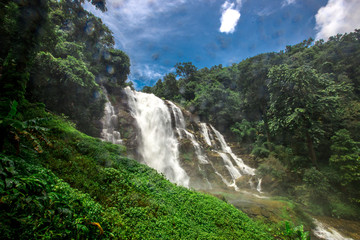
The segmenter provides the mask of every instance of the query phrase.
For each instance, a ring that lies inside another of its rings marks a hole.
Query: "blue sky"
[[[116,47],[124,51],[131,57],[131,73],[128,80],[133,81],[136,88],[140,89],[145,85],[151,86],[166,73],[173,71],[174,65],[178,62],[191,62],[199,68],[208,67],[221,64],[227,66],[260,53],[278,51],[285,49],[286,45],[293,45],[311,37],[317,39],[321,38],[325,40],[330,36],[339,33],[349,32],[360,27],[360,0],[213,0],[107,0],[108,12],[102,13],[94,9],[92,5],[85,3],[85,8],[101,18],[106,25],[113,31],[116,43]]]

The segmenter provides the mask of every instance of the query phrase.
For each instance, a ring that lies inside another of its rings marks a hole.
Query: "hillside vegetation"
[[[75,238],[104,239],[112,238],[121,239],[273,239],[265,225],[255,222],[229,204],[211,196],[195,192],[172,184],[154,170],[133,160],[124,157],[124,147],[107,143],[80,133],[68,122],[58,117],[43,113],[42,119],[27,120],[25,129],[19,129],[16,124],[16,116],[11,120],[7,118],[14,131],[19,134],[19,145],[14,145],[8,142],[5,149],[1,154],[1,182],[0,189],[1,195],[0,214],[2,218],[0,228],[3,239]],[[41,109],[37,110],[36,116],[40,115]],[[25,113],[24,118],[33,116]]]

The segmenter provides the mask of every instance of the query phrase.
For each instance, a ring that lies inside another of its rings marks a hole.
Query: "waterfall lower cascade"
[[[129,87],[125,89],[125,91],[128,97],[128,102],[132,115],[135,119],[140,129],[140,136],[139,151],[145,163],[149,166],[164,174],[169,180],[180,185],[187,187],[189,186],[189,177],[185,171],[180,165],[179,160],[178,141],[173,131],[171,121],[171,116],[168,108],[164,101],[152,94],[149,94],[133,91]]]
[[[115,113],[114,108],[108,98],[107,93],[106,95],[106,100],[104,112],[104,116],[101,120],[102,125],[102,129],[101,136],[102,140],[113,143],[114,144],[121,144],[122,142],[120,134],[120,132],[115,130],[115,129],[118,124],[118,119],[116,114]],[[105,89],[102,90],[106,93]]]

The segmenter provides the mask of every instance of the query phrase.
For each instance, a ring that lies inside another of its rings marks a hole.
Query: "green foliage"
[[[331,139],[333,144],[331,146],[332,155],[330,158],[330,164],[336,168],[340,172],[341,180],[341,185],[347,185],[354,181],[359,183],[360,179],[360,147],[359,142],[355,142],[351,137],[349,131],[345,129],[341,129],[335,133],[335,134]]]
[[[262,159],[263,163],[260,164],[256,171],[257,175],[261,176],[262,177],[268,175],[277,180],[278,180],[282,181],[286,174],[286,169],[280,161],[273,156],[269,156],[268,158]]]
[[[303,225],[297,226],[296,227],[292,226],[289,222],[285,222],[284,236],[286,236],[288,239],[309,240],[310,238],[309,232],[304,231],[304,229]]]
[[[250,122],[245,119],[243,119],[241,123],[239,122],[235,123],[231,128],[231,131],[236,135],[239,142],[254,142],[256,134],[256,130],[252,125]]]
[[[109,78],[111,82],[115,83],[119,86],[120,86],[124,87],[127,79],[127,77],[130,72],[130,60],[128,56],[122,51],[118,49],[109,49],[109,51],[104,53],[104,59],[102,63],[100,63],[106,65],[106,74],[105,76]]]
[[[260,145],[262,146],[256,146],[252,149],[251,154],[252,154],[257,157],[264,158],[268,157],[270,153],[270,151],[266,148],[264,144]]]
[[[47,33],[39,40],[39,49],[34,60],[27,91],[27,98],[34,102],[43,102],[50,111],[69,116],[79,129],[93,136],[99,136],[100,131],[98,122],[103,115],[105,99],[98,84],[107,83],[123,87],[130,71],[130,61],[127,55],[122,51],[114,48],[114,40],[111,31],[96,17],[82,8],[79,1],[50,1],[49,20],[47,26],[43,31]],[[103,10],[106,10],[98,4],[104,1],[91,2]]]
[[[41,35],[39,29],[42,29],[47,22],[48,2],[47,0],[39,0],[31,1],[27,0],[18,2],[10,1],[6,0],[1,2],[0,32],[2,47],[0,53],[0,89],[2,94],[0,100],[12,100],[23,101],[26,89],[26,85],[29,79],[29,68],[36,51],[38,44],[38,40]],[[30,12],[33,14],[28,14]]]
[[[320,75],[313,69],[303,66],[296,68],[291,68],[285,64],[271,68],[268,75],[270,79],[268,85],[270,96],[269,114],[270,118],[270,127],[273,132],[284,132],[293,133],[307,144],[309,156],[312,160],[314,165],[317,166],[317,158],[315,153],[316,143],[316,139],[324,135],[326,127],[323,123],[324,119],[330,118],[335,122],[340,100],[339,95],[341,91],[333,89],[339,89],[342,87],[337,85],[325,75]]]
[[[27,163],[24,159],[7,156],[0,154],[1,164],[1,182],[0,186],[1,202],[0,214],[2,219],[0,227],[0,231],[3,239],[30,239],[77,238],[98,239],[101,230],[91,224],[98,223],[102,224],[103,219],[101,213],[103,210],[102,206],[92,200],[89,196],[71,188],[68,184],[62,181],[58,178],[50,171],[44,168]]]
[[[33,149],[40,153],[43,151],[41,144],[43,142],[49,144],[49,142],[45,136],[45,132],[49,129],[39,126],[45,119],[39,118],[35,118],[24,121],[19,120],[16,116],[17,112],[18,102],[14,100],[11,104],[10,109],[8,115],[0,120],[0,131],[2,134],[0,148],[3,152],[6,144],[8,143],[12,144],[15,149],[17,154],[21,153],[20,152],[20,146],[26,143],[30,143]]]
[[[348,204],[346,200],[345,202],[344,200],[340,194],[333,194],[329,196],[329,201],[328,205],[330,213],[331,216],[336,218],[349,219],[357,219],[360,213],[360,209],[358,208],[356,204]]]
[[[164,90],[163,96],[165,99],[172,100],[176,98],[179,94],[179,89],[177,85],[176,78],[175,74],[171,73],[164,76],[163,84],[167,87]]]
[[[307,187],[309,191],[310,196],[316,199],[326,198],[331,188],[327,178],[319,171],[313,167],[314,168],[307,169],[304,174],[303,180]]]

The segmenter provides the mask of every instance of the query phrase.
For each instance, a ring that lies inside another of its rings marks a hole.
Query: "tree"
[[[49,18],[45,34],[39,39],[38,50],[30,70],[30,79],[27,90],[27,98],[32,101],[45,103],[48,110],[60,114],[66,114],[76,124],[78,129],[93,136],[98,136],[100,131],[98,121],[103,116],[105,99],[101,92],[100,84],[107,81],[109,85],[126,86],[125,82],[130,71],[130,59],[123,51],[113,48],[114,44],[112,33],[97,17],[83,9],[79,1],[64,1],[49,1]]]
[[[152,91],[155,95],[159,97],[163,97],[164,95],[164,87],[162,82],[160,78],[156,83],[154,87],[153,86],[153,91]]]
[[[269,116],[270,128],[275,132],[279,133],[290,132],[305,139],[310,158],[314,166],[318,166],[314,143],[315,139],[324,132],[323,119],[329,117],[336,111],[339,97],[334,89],[334,82],[330,80],[327,75],[320,75],[313,69],[306,66],[302,66],[298,68],[291,68],[287,65],[280,65],[271,68],[268,75],[269,81],[267,85],[270,95]]]
[[[0,33],[2,45],[2,49],[0,58],[1,64],[0,89],[2,93],[1,100],[17,100],[21,103],[24,98],[26,87],[29,77],[29,69],[32,60],[35,55],[38,40],[42,29],[47,21],[48,5],[48,0],[26,0],[24,1],[19,1],[16,3],[12,1],[2,1],[2,7],[0,21]]]
[[[335,134],[331,139],[332,143],[331,148],[332,155],[330,158],[330,165],[332,166],[340,172],[341,184],[345,186],[353,182],[360,182],[360,143],[355,141],[352,139],[349,131],[345,129],[341,129],[335,133]]]
[[[120,86],[124,87],[127,79],[127,77],[130,72],[130,60],[128,56],[122,51],[118,49],[110,49],[104,53],[103,67],[106,68],[106,74],[105,76],[112,82],[114,82]]]
[[[164,97],[169,100],[173,100],[178,94],[179,96],[179,89],[177,85],[177,82],[176,77],[174,73],[168,73],[170,74],[166,74],[163,80],[164,90]]]
[[[178,63],[175,65],[176,71],[176,75],[180,77],[182,77],[186,79],[190,80],[189,78],[195,73],[197,72],[197,67],[195,66],[190,62],[185,62],[183,63]]]

